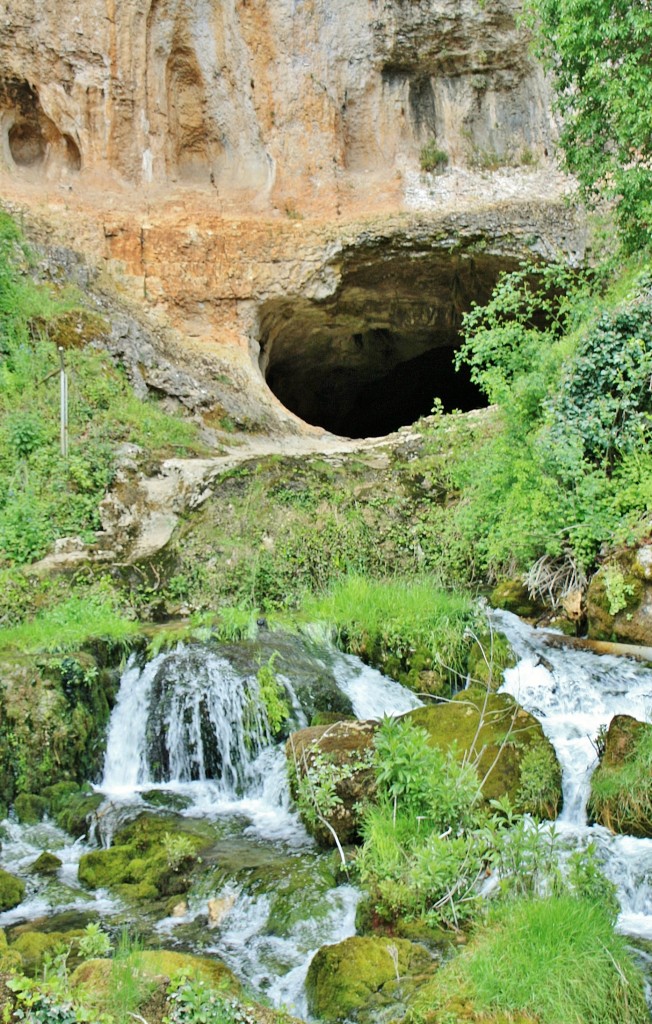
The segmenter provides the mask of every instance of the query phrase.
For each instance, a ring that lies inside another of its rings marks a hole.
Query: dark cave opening
[[[436,398],[440,398],[445,411],[466,411],[487,405],[485,395],[472,383],[467,366],[455,370],[455,354],[461,342],[460,329],[462,315],[474,302],[486,302],[501,271],[513,269],[516,261],[501,257],[408,250],[404,243],[399,252],[383,249],[374,253],[354,251],[344,264],[337,292],[323,301],[303,298],[271,300],[261,309],[260,325],[261,367],[269,387],[284,406],[305,421],[342,436],[354,438],[384,436],[430,413]]]

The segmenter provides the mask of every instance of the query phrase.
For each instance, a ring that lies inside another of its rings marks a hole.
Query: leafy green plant
[[[448,163],[448,156],[446,152],[437,146],[436,140],[433,139],[424,146],[420,152],[420,165],[422,170],[426,172],[431,172],[443,169]]]
[[[91,921],[84,930],[84,934],[80,939],[78,945],[79,954],[83,959],[100,958],[107,957],[113,948],[108,934],[104,932],[99,924]]]
[[[190,837],[181,833],[177,834],[172,834],[166,831],[162,838],[162,843],[168,866],[173,872],[178,872],[185,863],[195,858],[196,852],[194,843]]]
[[[604,584],[605,594],[608,604],[609,615],[614,616],[626,608],[634,592],[633,586],[627,583],[622,571],[617,564],[606,564],[602,570],[602,579]]]
[[[163,1019],[164,1024],[257,1024],[258,1018],[243,1004],[232,996],[212,988],[204,981],[191,979],[185,974],[172,979],[167,993],[169,1010]]]
[[[275,663],[278,657],[278,652],[274,652],[265,664],[261,664],[256,674],[257,681],[260,698],[264,706],[271,736],[277,736],[290,715],[290,709],[285,696],[285,690],[275,671]]]
[[[652,18],[648,4],[620,0],[527,0],[526,13],[535,38],[537,49],[555,83],[555,102],[562,116],[560,141],[567,168],[579,178],[585,200],[592,204],[604,198],[616,201],[618,221],[625,246],[631,253],[651,244],[650,212],[652,189],[650,158],[652,151],[652,115],[646,101],[652,81],[648,57]]]

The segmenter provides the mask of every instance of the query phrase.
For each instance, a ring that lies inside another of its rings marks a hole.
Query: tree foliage
[[[577,176],[586,198],[591,202],[600,195],[615,200],[624,244],[630,252],[649,245],[652,240],[652,106],[648,100],[652,90],[652,5],[649,0],[526,0],[527,18],[535,34],[537,52],[555,80],[558,108],[564,121],[560,139],[568,169]]]

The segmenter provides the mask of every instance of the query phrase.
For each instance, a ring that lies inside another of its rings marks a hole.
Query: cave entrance
[[[301,298],[268,301],[262,309],[260,322],[261,368],[271,390],[286,407],[307,422],[346,437],[383,436],[430,413],[435,398],[440,398],[446,411],[471,409],[486,406],[486,398],[470,380],[468,369],[454,370],[455,351],[459,348],[461,316],[475,302],[487,302],[500,272],[516,268],[516,260],[484,254],[451,254],[413,248],[406,241],[397,253],[384,239],[384,249],[355,250],[343,262],[340,284],[335,294],[322,301]]]

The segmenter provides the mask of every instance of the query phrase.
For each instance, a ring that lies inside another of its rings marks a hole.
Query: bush
[[[420,156],[420,165],[422,170],[426,172],[431,172],[442,169],[448,165],[448,156],[445,151],[439,148],[434,139],[421,149]]]

